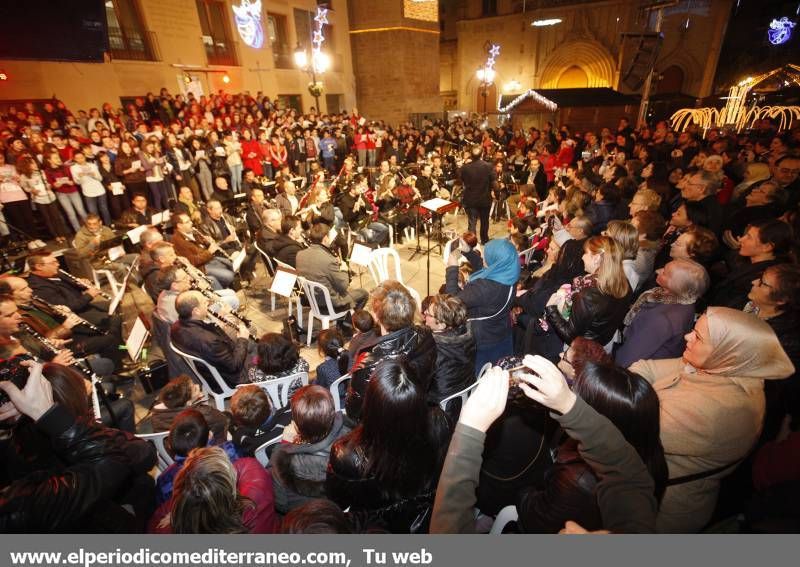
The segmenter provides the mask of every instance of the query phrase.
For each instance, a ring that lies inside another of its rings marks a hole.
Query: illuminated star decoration
[[[324,37],[323,30],[324,25],[328,23],[327,16],[328,9],[318,6],[316,15],[314,19],[316,23],[316,28],[313,32],[312,37],[312,64],[315,68],[316,72],[320,73],[322,70],[320,63],[322,57],[321,49],[325,39]]]
[[[784,16],[780,19],[773,19],[769,26],[768,34],[768,38],[771,44],[778,45],[785,43],[790,39],[792,30],[797,24]]]

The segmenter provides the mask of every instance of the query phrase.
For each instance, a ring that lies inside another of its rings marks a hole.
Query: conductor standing
[[[480,244],[486,244],[489,239],[489,217],[491,205],[491,192],[496,182],[496,175],[491,164],[481,159],[482,150],[480,146],[474,146],[471,152],[472,161],[461,168],[459,176],[464,186],[462,204],[468,216],[468,231],[477,234],[476,227],[478,219],[480,219]]]

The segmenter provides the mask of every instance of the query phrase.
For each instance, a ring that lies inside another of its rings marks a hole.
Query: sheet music
[[[128,231],[127,234],[132,244],[139,244],[141,234],[149,227],[146,225],[141,225],[137,227]]]
[[[445,206],[452,204],[452,202],[441,198],[436,197],[427,201],[421,202],[420,206],[433,212],[435,212]]]
[[[238,273],[241,266],[246,256],[246,252],[244,248],[237,252],[232,261],[232,268],[235,273]]]
[[[125,255],[125,250],[123,245],[119,245],[108,249],[107,251],[109,260],[114,261],[121,257]]]
[[[293,272],[280,268],[278,268],[273,279],[270,287],[270,291],[277,294],[288,298],[292,295],[297,278],[297,274]]]
[[[371,249],[368,247],[359,243],[354,243],[350,258],[350,263],[366,267],[370,265]]]
[[[138,361],[143,347],[149,333],[141,319],[137,317],[130,333],[125,342],[128,354],[133,362]]]
[[[124,185],[120,182],[112,182],[110,185],[112,192],[113,195],[123,195],[125,191]]]
[[[139,259],[138,256],[136,259],[128,268],[124,278],[123,278],[119,292],[115,296],[112,300],[108,312],[109,316],[113,314],[116,310],[125,294],[127,286],[127,282],[129,277],[133,270],[138,264]]]

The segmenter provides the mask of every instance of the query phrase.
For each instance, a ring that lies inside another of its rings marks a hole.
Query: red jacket
[[[250,141],[242,140],[241,144],[242,150],[242,158],[244,167],[252,170],[257,177],[263,175],[263,169],[261,163],[265,156],[262,153],[261,146],[257,140],[251,139]],[[251,153],[256,155],[249,157]]]
[[[274,495],[271,476],[261,464],[254,458],[239,458],[233,465],[237,473],[237,487],[239,494],[248,498],[252,501],[253,505],[246,507],[243,513],[243,521],[250,529],[249,533],[276,533],[280,525],[280,521],[274,507]],[[173,534],[171,525],[159,525],[171,511],[172,505],[171,499],[160,506],[153,515],[148,523],[148,533]]]

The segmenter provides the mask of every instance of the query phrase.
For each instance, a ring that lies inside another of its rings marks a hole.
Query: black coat
[[[544,488],[540,489],[531,487],[520,492],[517,507],[521,531],[525,533],[558,533],[567,520],[572,520],[589,530],[597,530],[603,527],[602,520],[595,493],[597,480],[589,465],[582,460],[577,450],[577,442],[570,439],[559,447],[557,460],[545,476]]]
[[[79,313],[87,309],[92,301],[92,297],[81,288],[59,275],[54,278],[44,278],[32,273],[28,278],[28,283],[36,296],[41,299],[52,305],[65,305],[71,309],[74,313]]]
[[[216,369],[230,387],[235,387],[239,382],[239,377],[246,362],[248,351],[248,340],[243,338],[232,339],[225,333],[216,327],[202,321],[194,320],[177,320],[170,329],[170,337],[175,346],[186,353],[203,359]],[[216,382],[207,375],[210,387],[215,388]],[[205,373],[205,368],[200,365],[201,372]]]
[[[342,508],[350,507],[350,514],[357,519],[354,523],[367,525],[387,530],[392,533],[426,533],[439,476],[451,435],[451,428],[448,420],[440,408],[431,406],[426,432],[428,449],[434,452],[424,461],[434,463],[429,471],[416,470],[417,488],[410,494],[381,482],[370,473],[370,458],[361,440],[361,427],[357,428],[334,443],[331,449],[326,481],[326,495]]]
[[[50,441],[51,449],[64,465],[63,469],[37,471],[14,481],[0,493],[0,533],[37,533],[72,532],[92,524],[92,515],[98,512],[98,504],[113,498],[131,475],[141,475],[156,465],[156,455],[154,446],[140,440],[131,440],[123,432],[106,428],[93,421],[76,419],[62,406],[56,405],[37,421],[36,426]],[[88,528],[123,532],[130,529],[130,525],[122,526],[105,524]]]
[[[618,205],[609,201],[596,201],[591,203],[587,208],[586,215],[592,222],[592,232],[596,236],[606,229],[609,221],[624,218],[620,213]]]
[[[466,304],[469,319],[482,319],[470,321],[470,323],[478,348],[485,348],[497,344],[511,336],[511,325],[510,312],[514,302],[513,287],[488,279],[479,279],[468,282],[462,291],[458,286],[458,267],[449,265],[446,270],[446,292],[456,296]],[[511,291],[511,298],[509,301],[509,291]]]
[[[493,167],[490,163],[483,160],[475,160],[463,166],[459,172],[459,178],[462,180],[464,187],[462,198],[462,205],[466,208],[489,208],[491,205],[491,192],[496,181],[496,175]]]
[[[304,248],[300,243],[281,233],[272,243],[271,249],[275,258],[293,267],[296,267],[296,261],[297,253]]]
[[[475,339],[466,325],[458,329],[449,330],[433,334],[437,349],[436,364],[433,379],[427,395],[429,402],[437,404],[443,399],[467,387],[475,381],[475,360],[476,346]]]
[[[357,355],[351,371],[352,378],[349,382],[345,405],[348,417],[355,420],[360,419],[363,401],[371,375],[376,365],[383,359],[405,356],[407,362],[415,372],[421,382],[419,385],[424,393],[428,390],[437,358],[437,348],[430,329],[419,326],[410,326],[376,338],[373,342],[366,344]]]
[[[547,320],[552,326],[554,331],[564,343],[569,344],[578,336],[597,341],[601,345],[607,344],[621,325],[630,305],[632,295],[630,291],[622,298],[617,298],[603,293],[595,287],[590,287],[582,290],[573,297],[572,308],[570,318],[566,321],[560,314],[557,306],[549,306],[544,309]]]

